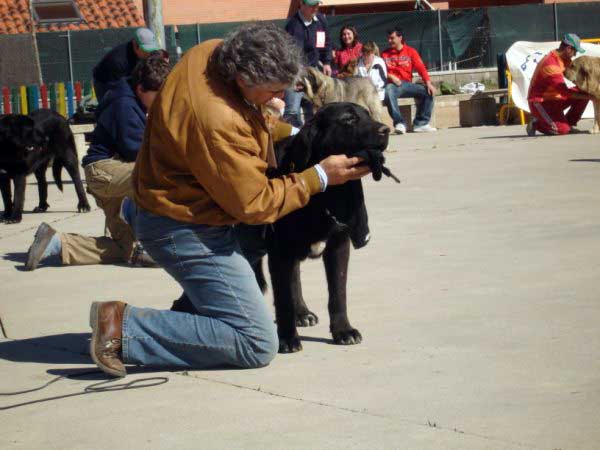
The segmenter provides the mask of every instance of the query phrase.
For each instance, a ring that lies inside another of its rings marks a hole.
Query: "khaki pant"
[[[95,199],[97,204],[105,213],[105,228],[110,232],[110,236],[91,237],[67,233],[61,233],[62,252],[62,262],[66,265],[104,264],[130,262],[135,239],[131,227],[119,217],[120,204],[125,196],[133,197],[133,188],[131,179],[134,163],[121,161],[116,159],[107,159],[95,162],[84,167],[88,191]]]

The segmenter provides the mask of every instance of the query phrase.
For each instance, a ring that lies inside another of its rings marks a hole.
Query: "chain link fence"
[[[402,28],[407,43],[418,50],[430,71],[496,67],[497,54],[505,52],[515,41],[555,41],[566,32],[574,32],[583,38],[595,38],[600,34],[597,23],[600,12],[600,3],[570,3],[566,4],[545,4],[434,11],[416,11],[408,12],[327,16],[334,47],[339,47],[339,31],[346,24],[356,26],[361,42],[374,41],[383,51],[387,46],[387,31],[391,28]],[[63,81],[90,81],[93,67],[107,51],[116,45],[131,39],[134,29],[129,27],[120,29],[38,33],[37,38],[42,76],[44,83]],[[177,57],[176,48],[178,43],[183,52],[202,41],[223,36],[239,26],[241,22],[186,25],[178,26],[177,40],[174,26],[165,26],[166,46],[174,63]],[[14,60],[18,41],[23,41],[23,36],[0,36],[0,59],[3,68],[6,61]],[[25,79],[19,81],[7,76],[0,70],[0,85],[11,86],[30,82]],[[280,20],[274,22],[283,27],[286,21]]]

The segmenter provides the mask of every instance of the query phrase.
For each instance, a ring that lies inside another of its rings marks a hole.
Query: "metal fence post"
[[[201,37],[200,30],[200,24],[197,23],[196,26],[196,30],[197,44],[200,44],[201,40],[200,42]]]
[[[73,81],[73,69],[72,56],[71,41],[71,37],[70,30],[67,30],[67,37],[68,51],[69,71],[70,77],[70,81]]]
[[[439,44],[440,64],[440,71],[444,70],[443,69],[443,58],[442,39],[442,35],[441,16],[441,12],[438,8],[437,12],[438,20],[438,30]]]
[[[145,2],[145,17],[147,25],[154,33],[159,45],[162,49],[166,49],[166,43],[163,18],[163,7],[162,0],[149,0]]]
[[[558,20],[557,7],[557,3],[553,3],[554,23],[554,36],[556,41],[560,40],[559,39],[558,34]]]

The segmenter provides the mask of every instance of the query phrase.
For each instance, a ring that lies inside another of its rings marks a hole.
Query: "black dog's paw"
[[[22,217],[18,216],[20,217],[14,217],[8,218],[3,219],[2,222],[6,224],[16,224],[21,222],[22,221]]]
[[[350,329],[334,332],[332,333],[335,345],[353,345],[358,344],[362,342],[362,336],[358,330],[352,328]]]
[[[296,318],[296,326],[301,327],[309,327],[314,326],[318,324],[319,320],[317,315],[309,311],[307,312],[302,314],[298,314]]]
[[[85,202],[79,202],[77,208],[79,213],[86,213],[91,211],[91,208],[88,202],[87,201]]]
[[[33,213],[40,213],[45,212],[48,210],[49,206],[50,205],[46,203],[45,205],[38,205],[38,206],[34,208]]]
[[[22,214],[20,213],[13,213],[7,214],[5,213],[1,220],[3,223],[7,224],[11,224],[20,223],[22,220]]]
[[[301,351],[302,347],[300,339],[298,336],[295,336],[290,338],[285,338],[279,337],[279,353],[293,353]]]

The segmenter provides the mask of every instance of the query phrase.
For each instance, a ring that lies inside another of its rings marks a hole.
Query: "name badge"
[[[326,33],[323,31],[317,31],[316,34],[316,48],[325,48]]]

